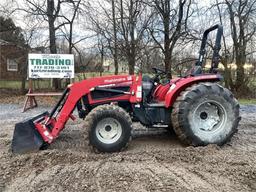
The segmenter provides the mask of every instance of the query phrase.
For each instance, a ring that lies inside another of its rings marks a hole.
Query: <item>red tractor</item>
[[[100,77],[88,79],[72,84],[67,87],[58,103],[50,113],[46,112],[31,119],[16,124],[12,144],[12,151],[15,153],[22,153],[39,149],[44,148],[53,142],[64,128],[70,117],[73,121],[75,118],[72,114],[76,107],[80,118],[85,119],[86,127],[89,131],[89,144],[101,152],[113,152],[122,150],[128,143],[131,137],[132,121],[138,121],[147,127],[172,127],[180,140],[187,144],[195,146],[211,144],[211,143],[221,145],[227,142],[237,130],[238,124],[240,119],[239,114],[239,104],[230,91],[216,83],[223,78],[217,72],[219,60],[219,53],[223,29],[221,25],[216,25],[204,31],[199,57],[195,65],[186,76],[173,79],[161,84],[161,76],[166,75],[165,71],[155,68],[153,68],[155,74],[153,78],[148,76],[122,75]],[[204,59],[208,34],[217,29],[217,33],[211,67],[208,73],[202,73],[202,66]]]

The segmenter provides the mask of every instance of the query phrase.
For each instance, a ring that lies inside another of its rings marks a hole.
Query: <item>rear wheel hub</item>
[[[193,116],[194,122],[194,123],[200,130],[207,131],[213,131],[217,129],[222,125],[225,120],[226,114],[224,107],[222,105],[215,101],[207,101],[202,103],[194,110]]]

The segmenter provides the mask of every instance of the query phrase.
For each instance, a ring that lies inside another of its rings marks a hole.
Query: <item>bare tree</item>
[[[236,78],[233,87],[236,91],[247,91],[245,73],[244,69],[244,65],[246,61],[246,57],[248,53],[247,48],[248,42],[252,39],[255,34],[256,30],[255,18],[256,12],[256,0],[244,0],[234,1],[226,0],[223,2],[227,7],[230,23],[231,35],[233,42],[233,48],[235,60],[237,67],[236,74]]]
[[[104,69],[103,68],[104,61],[105,51],[105,43],[103,39],[101,38],[103,37],[98,37],[98,41],[97,48],[100,54],[100,63],[99,63],[100,65],[98,71],[99,69],[100,75],[101,77],[102,75],[102,73]]]
[[[49,40],[50,44],[49,42],[50,53],[56,54],[57,53],[56,40],[56,30],[58,30],[61,25],[57,26],[56,25],[55,23],[59,15],[60,10],[62,1],[60,0],[57,1],[57,5],[55,7],[55,3],[54,0],[36,1],[38,0],[24,0],[25,7],[19,7],[18,10],[20,10],[24,11],[29,15],[37,17],[40,19],[46,20],[48,24]],[[60,83],[61,82],[56,79],[54,79],[54,85],[55,89],[59,89],[60,87]]]
[[[59,17],[63,18],[64,21],[60,22],[61,24],[59,25],[59,29],[63,32],[65,38],[68,42],[69,48],[68,53],[71,54],[74,47],[78,42],[73,42],[73,31],[75,18],[76,18],[79,11],[79,7],[81,2],[81,0],[69,0],[69,7],[66,8],[68,12],[68,15],[66,12],[61,14]],[[86,37],[84,38],[79,39],[79,42],[88,38]],[[61,29],[60,27],[63,26],[64,29]],[[66,28],[67,24],[69,28],[69,29]],[[68,17],[71,16],[70,18]],[[72,11],[72,15],[71,13]]]
[[[118,40],[120,48],[120,51],[124,56],[128,62],[129,74],[133,74],[135,69],[136,61],[140,51],[145,46],[143,41],[146,34],[146,30],[148,27],[152,14],[147,11],[147,7],[145,6],[143,1],[139,0],[120,0],[118,8],[118,12],[119,18],[117,21],[120,38]]]
[[[28,16],[32,16],[39,19],[39,20],[43,20],[47,22],[48,26],[49,40],[49,45],[50,53],[55,54],[57,53],[56,38],[56,32],[66,25],[69,25],[69,35],[68,39],[69,43],[69,52],[71,52],[72,48],[72,43],[73,23],[75,18],[78,10],[79,5],[81,0],[76,1],[70,0],[71,1],[57,0],[58,1],[52,0],[45,0],[41,1],[37,0],[24,0],[24,6],[19,7],[17,10],[21,10],[27,12]],[[69,4],[72,4],[74,12],[70,20],[68,16],[61,14],[64,7],[68,5]],[[61,85],[59,80],[58,79],[54,79],[54,85],[55,89],[57,89],[61,88]]]
[[[50,48],[50,52],[53,53],[57,53],[56,42],[56,30],[59,29],[60,26],[55,27],[55,22],[58,16],[60,9],[60,8],[62,1],[60,0],[58,0],[56,7],[55,6],[54,0],[47,0],[46,10],[44,10],[40,7],[35,4],[34,4],[29,0],[25,0],[29,3],[35,6],[36,9],[39,14],[41,14],[45,15],[48,19],[47,19],[49,27],[49,32]],[[57,88],[58,88],[58,85],[54,87]]]
[[[231,74],[231,70],[228,66],[228,64],[232,62],[233,58],[232,51],[232,47],[228,47],[226,40],[226,37],[224,33],[223,35],[223,43],[222,50],[221,63],[223,64],[224,68],[224,78],[225,86],[229,88],[231,88],[233,87],[233,83]],[[220,5],[218,0],[216,0],[216,4],[219,20],[221,25],[224,25],[223,18],[223,7]]]
[[[157,15],[155,21],[151,24],[153,25],[149,30],[153,39],[161,50],[164,56],[164,61],[166,73],[167,71],[170,78],[172,77],[171,71],[172,67],[172,55],[176,44],[180,37],[186,34],[187,22],[189,15],[191,0],[179,0],[177,6],[174,5],[178,2],[173,2],[169,0],[153,0],[153,5]],[[160,25],[155,23],[160,23],[161,28],[155,27]]]
[[[112,13],[113,29],[113,39],[114,43],[113,52],[114,63],[115,69],[115,73],[117,76],[118,72],[118,57],[117,53],[118,55],[117,39],[117,34],[116,19],[115,1],[116,0],[111,0],[112,6]]]
[[[113,59],[115,70],[115,74],[118,74],[119,69],[118,60],[119,60],[118,55],[117,29],[116,18],[116,0],[105,0],[107,1],[102,1],[95,3],[92,6],[91,4],[83,6],[85,17],[87,17],[90,22],[90,26],[87,26],[87,29],[91,30],[95,35],[98,39],[99,40],[96,39],[96,45],[101,55],[102,46],[104,46],[104,49],[105,55],[108,51]],[[101,42],[101,46],[99,46],[99,42]],[[99,18],[98,15],[102,15]]]
[[[147,12],[142,0],[109,0],[103,1],[95,8],[90,11],[87,15],[90,19],[92,23],[92,29],[96,34],[100,34],[106,41],[107,43],[106,47],[110,52],[114,60],[115,74],[117,74],[119,69],[118,60],[124,60],[123,63],[127,63],[130,74],[133,74],[137,59],[139,58],[138,56],[143,46],[143,39],[146,34],[146,29],[151,17],[149,13]],[[100,18],[95,15],[97,14],[102,16]]]

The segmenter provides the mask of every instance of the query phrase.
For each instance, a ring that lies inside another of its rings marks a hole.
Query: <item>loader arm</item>
[[[108,85],[111,83],[118,83],[131,82],[131,87],[130,92],[124,92],[127,96],[121,98],[127,100],[132,103],[140,102],[141,97],[137,97],[141,91],[140,89],[141,85],[141,76],[120,75],[113,77],[112,76],[103,78],[95,78],[86,80],[76,83],[69,85],[66,92],[64,92],[67,96],[62,106],[57,106],[61,104],[61,100],[54,108],[50,115],[43,124],[41,121],[35,124],[36,128],[42,137],[45,142],[50,143],[56,138],[57,138],[60,132],[64,127],[69,118],[75,119],[73,118],[72,113],[77,103],[81,98],[82,96],[87,95],[94,90],[101,90],[105,88],[99,88],[99,86],[103,86]],[[50,121],[54,125],[51,131],[44,125],[49,123]],[[58,113],[57,108],[61,107],[58,115],[53,115]],[[112,102],[109,98],[106,102]],[[66,97],[63,95],[63,99]],[[111,89],[108,90],[112,91]]]
[[[80,99],[84,96],[88,96],[89,100],[89,104],[96,106],[103,103],[109,103],[114,102],[119,100],[128,102],[132,103],[141,102],[142,98],[142,93],[141,86],[142,76],[128,75],[117,75],[113,76],[98,77],[89,79],[69,85],[54,108],[52,110],[50,113],[46,112],[29,119],[23,121],[16,124],[15,127],[12,142],[12,151],[15,153],[22,153],[34,151],[38,150],[43,148],[54,141],[58,137],[60,132],[64,127],[70,117],[73,121],[75,118],[72,113]],[[91,92],[99,91],[117,94],[111,98],[106,98],[103,100],[90,100]],[[113,86],[125,85],[123,84],[130,86],[129,91],[115,90],[111,89],[112,85]]]

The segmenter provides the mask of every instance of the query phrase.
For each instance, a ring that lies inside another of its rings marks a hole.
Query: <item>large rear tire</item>
[[[175,132],[182,141],[187,144],[195,146],[211,144],[223,145],[225,143],[230,140],[230,139],[237,130],[238,124],[240,119],[239,114],[239,105],[237,101],[229,90],[215,83],[200,83],[188,88],[180,94],[173,106],[173,110],[171,115],[171,119],[173,126]]]
[[[89,131],[89,145],[93,146],[93,148],[101,152],[115,152],[120,151],[126,147],[131,137],[131,131],[132,123],[131,119],[129,115],[125,110],[118,106],[114,105],[100,105],[92,110],[87,116],[85,120],[86,120],[86,127]]]

